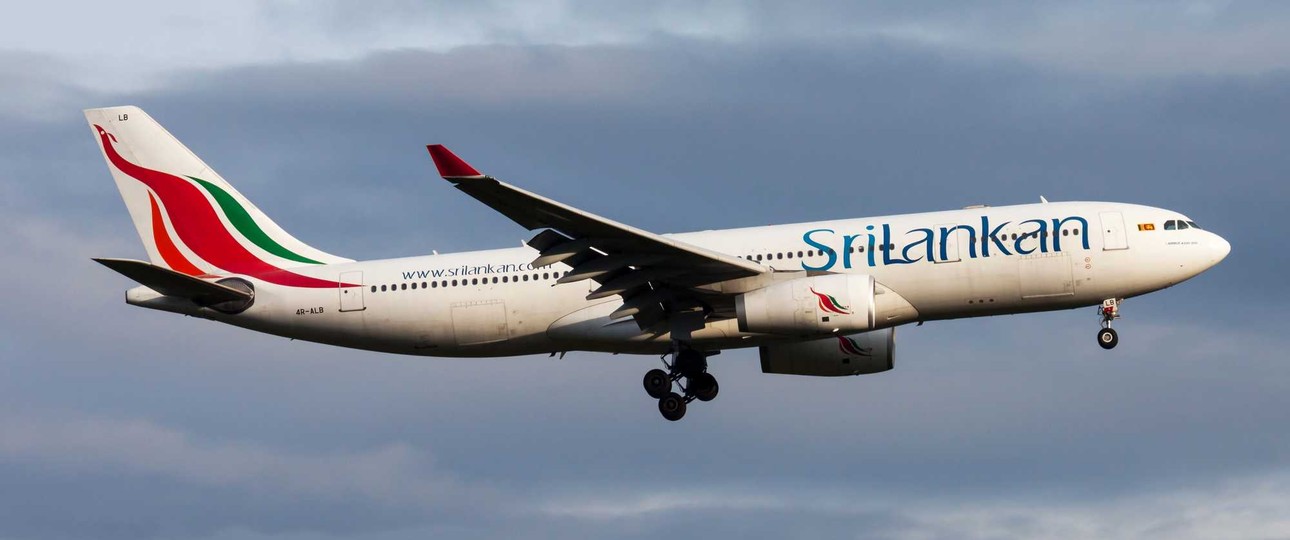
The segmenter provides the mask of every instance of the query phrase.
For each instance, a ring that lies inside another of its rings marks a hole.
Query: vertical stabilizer
[[[351,261],[317,250],[296,239],[281,228],[141,109],[131,106],[85,110],[86,117],[152,262],[157,265],[188,275],[243,274],[260,277],[289,268]]]

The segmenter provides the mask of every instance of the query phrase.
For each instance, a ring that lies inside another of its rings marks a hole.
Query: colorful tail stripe
[[[852,313],[849,307],[841,305],[839,301],[833,296],[818,292],[811,288],[810,291],[817,296],[819,302],[819,306],[822,311],[830,313],[846,315]]]
[[[319,279],[294,273],[263,261],[244,247],[224,226],[214,209],[198,187],[183,178],[137,165],[123,158],[114,147],[115,137],[99,126],[95,126],[108,159],[119,170],[149,187],[165,207],[172,227],[180,240],[201,259],[227,272],[251,276],[267,282],[286,286],[310,288],[330,288],[340,286],[338,282]]]
[[[188,178],[196,182],[209,192],[219,205],[230,222],[243,236],[265,251],[286,259],[309,264],[321,264],[323,263],[302,256],[280,245],[261,229],[251,216],[236,200],[232,195],[215,185],[199,178],[188,176]]]
[[[154,242],[164,262],[173,270],[192,276],[197,276],[206,274],[191,262],[178,249],[171,239],[168,233],[155,197],[149,192],[149,200],[151,208],[151,222]]]

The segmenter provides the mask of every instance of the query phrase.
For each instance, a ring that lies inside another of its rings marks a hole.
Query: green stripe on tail
[[[295,253],[281,245],[264,232],[247,211],[238,203],[234,197],[219,187],[211,183],[189,175],[188,178],[196,182],[212,195],[230,222],[243,236],[262,249],[282,258],[308,264],[324,264]]]

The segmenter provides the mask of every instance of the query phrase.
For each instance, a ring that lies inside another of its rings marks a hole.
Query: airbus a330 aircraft
[[[1204,272],[1229,254],[1229,243],[1176,211],[1131,204],[1094,202],[1056,202],[674,234],[655,234],[580,210],[486,176],[441,145],[427,147],[440,175],[461,191],[536,233],[523,247],[360,262],[322,252],[289,235],[143,111],[135,107],[113,107],[84,112],[140,235],[150,260],[95,259],[142,285],[126,291],[127,304],[201,317],[275,335],[361,349],[422,356],[479,357],[591,351],[661,355],[664,368],[648,371],[643,385],[667,420],[680,420],[692,400],[708,401],[719,393],[707,359],[725,349],[758,347],[763,372],[818,376],[874,374],[894,368],[894,327],[924,321],[1099,306],[1098,344],[1109,350],[1119,342],[1112,324],[1124,299],[1169,287]]]

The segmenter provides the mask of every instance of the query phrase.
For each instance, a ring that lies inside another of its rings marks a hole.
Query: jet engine
[[[839,335],[810,341],[763,346],[759,348],[762,371],[766,373],[819,376],[846,376],[878,373],[890,370],[894,367],[894,327],[847,336]]]
[[[736,296],[736,311],[739,330],[745,332],[781,334],[804,336],[831,334],[851,334],[873,329],[875,324],[875,281],[871,275],[830,274],[793,279]]]

